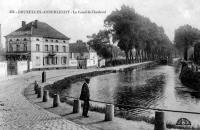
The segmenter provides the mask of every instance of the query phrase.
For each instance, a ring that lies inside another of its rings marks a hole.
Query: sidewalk
[[[24,89],[30,85],[34,80],[40,80],[41,78],[41,72],[39,71],[34,71],[36,72],[25,73],[27,74],[16,76],[15,78],[6,80],[0,82],[0,129],[3,130],[47,130],[45,129],[54,130],[87,130],[84,126],[80,125],[78,125],[70,121],[64,119],[60,116],[52,113],[40,108],[39,106],[32,104],[24,97],[23,93]],[[61,74],[68,73],[73,70],[67,70],[62,73],[58,71],[60,73],[55,73],[55,71],[49,72],[51,71],[48,71],[49,75],[54,76]]]

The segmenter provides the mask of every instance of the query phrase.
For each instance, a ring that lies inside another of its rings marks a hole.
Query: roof
[[[47,38],[58,39],[69,40],[69,38],[52,27],[46,23],[38,21],[39,20],[36,20],[31,22],[27,24],[26,24],[20,28],[11,33],[6,36],[6,37],[9,36],[23,36],[25,35],[30,36],[34,36]]]
[[[88,44],[84,43],[70,43],[69,46],[69,52],[76,53],[83,53],[87,52],[87,53],[91,52],[95,52]]]

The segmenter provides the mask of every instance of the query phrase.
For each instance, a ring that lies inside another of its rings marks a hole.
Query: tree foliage
[[[189,25],[183,25],[185,26],[180,26],[179,28],[175,30],[175,35],[174,39],[175,45],[176,47],[179,51],[184,53],[184,58],[186,61],[188,57],[187,52],[189,48],[190,47],[194,45],[195,41],[199,39],[200,37],[200,30]]]
[[[110,32],[106,30],[101,30],[96,34],[91,35],[93,36],[89,36],[87,37],[91,39],[88,42],[89,45],[96,51],[98,55],[106,59],[118,57],[117,56],[123,55],[123,52],[118,48],[110,44],[109,38],[109,34]]]
[[[127,6],[123,5],[120,10],[116,10],[111,13],[111,14],[107,16],[104,22],[107,26],[112,26],[114,31],[113,38],[113,40],[118,42],[118,44],[119,48],[125,52],[127,61],[129,60],[133,60],[133,56],[132,52],[133,48],[135,48],[137,57],[143,57],[142,60],[146,57],[153,59],[159,56],[165,56],[169,54],[170,54],[170,48],[172,47],[172,43],[164,32],[164,29],[161,27],[152,22],[147,18],[143,16],[138,14],[134,9]]]

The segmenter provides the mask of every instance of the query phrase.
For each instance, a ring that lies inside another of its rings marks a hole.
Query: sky
[[[104,29],[103,23],[105,18],[113,11],[120,8],[123,4],[134,8],[136,12],[144,16],[149,18],[158,25],[163,27],[165,31],[169,38],[173,41],[174,35],[174,30],[180,26],[185,24],[189,24],[197,28],[200,28],[200,10],[199,6],[200,4],[200,0],[0,0],[0,20],[2,35],[2,42],[4,45],[5,41],[4,36],[17,29],[21,26],[21,21],[25,21],[27,23],[36,19],[43,22],[47,23],[56,29],[70,38],[70,42],[74,42],[80,39],[84,41],[88,40],[86,36],[91,34],[96,33],[101,29]],[[10,10],[18,11],[19,10],[38,10],[42,11],[53,10],[68,10],[71,12],[68,14],[28,14],[10,13]],[[98,13],[96,14],[92,13],[82,14],[73,14],[72,11],[84,11],[86,10],[104,11],[104,13]]]

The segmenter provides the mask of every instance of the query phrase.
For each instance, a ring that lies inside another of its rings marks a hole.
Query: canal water
[[[126,72],[120,72],[97,76],[91,78],[90,87],[91,99],[101,101],[107,102],[111,102],[117,104],[136,106],[145,107],[176,110],[196,112],[200,112],[200,95],[196,94],[185,88],[180,82],[178,78],[179,74],[177,70],[180,70],[173,66],[166,65],[162,66],[158,66],[141,70],[134,70]],[[200,123],[200,115],[187,114],[179,113],[166,112],[166,121],[174,123],[180,118],[185,118],[189,119],[194,126]],[[79,97],[81,89],[83,82],[76,82],[67,90],[66,95],[75,97]],[[154,117],[154,111],[140,109],[136,108],[138,109],[133,109],[133,113],[139,116]]]

